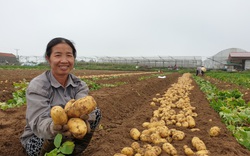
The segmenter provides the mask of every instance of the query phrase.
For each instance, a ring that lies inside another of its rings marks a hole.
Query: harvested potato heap
[[[167,153],[168,155],[177,156],[178,154],[177,149],[170,143],[173,141],[182,141],[185,137],[185,132],[175,129],[170,129],[166,126],[170,125],[174,125],[178,128],[179,127],[190,128],[191,130],[195,129],[196,124],[194,118],[197,117],[197,113],[194,112],[196,108],[191,106],[189,97],[188,96],[193,88],[191,84],[190,74],[183,74],[183,76],[179,78],[177,83],[171,85],[173,86],[167,90],[162,97],[159,97],[160,94],[155,95],[160,98],[153,98],[153,101],[149,104],[153,107],[159,106],[153,113],[153,117],[151,118],[149,122],[144,122],[141,126],[145,129],[140,132],[137,128],[131,128],[130,133],[131,138],[135,140],[130,147],[124,147],[119,154],[117,153],[113,156],[157,156],[163,153]],[[202,155],[204,156],[208,154],[208,149],[207,151],[205,144],[197,137],[192,138],[192,145],[197,151],[195,152],[190,148],[186,145],[183,146],[184,153],[187,155]],[[145,145],[140,145],[138,141],[139,141]]]
[[[85,122],[85,121],[80,118],[83,115],[87,115],[93,111],[96,108],[97,104],[93,97],[91,96],[87,96],[76,100],[75,99],[71,99],[65,106],[64,109],[60,106],[56,106],[52,107],[51,112],[51,117],[54,123],[55,124],[59,125],[63,125],[67,124],[69,128],[69,130],[75,138],[80,139],[81,139],[86,135],[87,131],[87,126]]]

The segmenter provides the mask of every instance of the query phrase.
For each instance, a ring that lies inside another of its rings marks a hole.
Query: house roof
[[[0,58],[1,56],[8,57],[16,57],[14,54],[10,53],[4,53],[0,52]]]
[[[229,55],[229,57],[233,58],[237,57],[238,58],[246,58],[244,57],[250,58],[250,52],[231,52]]]
[[[233,63],[239,63],[243,61],[241,60],[250,60],[250,52],[231,52],[228,57],[228,61],[232,62]]]

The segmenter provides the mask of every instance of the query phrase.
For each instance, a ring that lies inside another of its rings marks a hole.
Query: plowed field
[[[148,79],[140,80],[138,79],[143,75],[136,75],[120,76],[119,78],[111,79],[99,79],[97,83],[113,84],[123,82],[127,83],[117,87],[108,87],[89,92],[96,100],[102,111],[103,116],[100,125],[101,123],[102,128],[96,131],[89,146],[83,154],[87,156],[111,156],[119,152],[124,146],[130,146],[133,141],[129,134],[130,129],[135,127],[142,131],[143,130],[142,123],[150,120],[152,113],[156,108],[149,105],[158,92],[161,95],[170,88],[172,84],[177,83],[178,78],[182,76],[180,73],[167,74],[165,78],[157,78],[156,76]],[[175,128],[184,132],[186,135],[184,139],[180,141],[175,140],[171,143],[177,150],[180,156],[184,155],[183,147],[184,143],[193,149],[191,142],[192,137],[196,136],[203,140],[211,156],[250,156],[250,151],[240,145],[230,133],[220,119],[218,114],[211,108],[203,93],[199,89],[196,83],[192,81],[193,88],[190,92],[189,97],[192,106],[196,107],[195,111],[198,115],[195,119],[197,128],[201,130],[193,132],[187,128],[173,126],[173,125],[168,128]],[[25,125],[25,115],[26,107],[25,105],[19,108],[9,109],[5,111],[0,110],[0,155],[5,156],[24,156],[19,139]],[[11,94],[14,90],[12,83],[25,79],[29,81],[37,75],[43,72],[42,70],[0,70],[0,81],[4,81],[0,85],[0,101],[2,102],[13,97]],[[89,75],[124,73],[126,72],[104,71],[93,71],[77,70],[72,73],[80,76]],[[213,126],[219,126],[221,129],[221,135],[213,138],[209,136],[208,131]],[[163,152],[160,156],[165,156],[169,154]],[[142,74],[145,75],[152,75],[150,74]],[[220,85],[220,82],[215,85]],[[245,98],[249,98],[247,95]],[[249,101],[249,99],[244,100]]]

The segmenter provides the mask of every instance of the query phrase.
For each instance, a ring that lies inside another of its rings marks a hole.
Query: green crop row
[[[206,75],[220,80],[223,81],[236,84],[241,86],[250,87],[250,73],[247,72],[237,73],[220,72],[217,73],[213,72],[212,72],[208,72],[210,73],[206,73]]]
[[[229,90],[223,91],[218,89],[212,84],[208,81],[205,80],[200,77],[193,77],[196,82],[199,86],[201,90],[205,93],[208,100],[212,108],[217,112],[218,112],[223,122],[232,133],[233,135],[240,144],[244,146],[250,150],[250,127],[249,129],[250,123],[250,103],[246,103],[242,97],[243,97],[243,95],[240,91],[236,90]]]

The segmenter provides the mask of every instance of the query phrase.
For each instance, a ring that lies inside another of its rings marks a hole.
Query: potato
[[[150,135],[142,134],[140,136],[140,140],[146,142],[152,142],[151,137],[150,139]]]
[[[155,132],[151,134],[150,137],[152,141],[159,139],[161,139],[161,137],[159,133],[157,132]]]
[[[177,151],[173,145],[169,143],[164,143],[162,146],[162,148],[167,154],[172,155],[177,155]]]
[[[162,151],[161,147],[157,146],[153,146],[151,150],[154,151],[157,156],[161,154],[162,152]]]
[[[212,137],[217,136],[220,134],[220,128],[216,126],[215,126],[211,128],[209,132],[210,136],[214,136]]]
[[[86,115],[90,113],[96,108],[97,104],[93,97],[91,96],[87,96],[82,98],[76,100],[76,101],[73,102],[73,100],[68,102],[65,107],[65,111],[67,114],[69,118],[78,118],[82,115]]]
[[[115,153],[114,156],[128,156],[125,154],[119,153]]]
[[[195,154],[198,156],[208,156],[209,152],[208,150],[199,150],[201,151],[197,151]]]
[[[142,127],[147,128],[149,124],[149,122],[144,122],[142,125]]]
[[[151,102],[150,105],[151,106],[156,106],[155,102]]]
[[[127,156],[133,156],[134,155],[134,151],[132,147],[124,147],[121,151],[121,153],[126,155]]]
[[[200,131],[200,129],[198,128],[193,128],[189,130],[193,131],[191,132]]]
[[[54,124],[59,125],[63,125],[67,124],[68,120],[68,117],[66,113],[62,107],[60,106],[53,106],[50,111],[51,117],[53,121]]]
[[[185,122],[182,122],[181,126],[186,128],[189,127],[189,123],[187,121],[183,121]]]
[[[192,141],[192,145],[199,151],[202,150],[206,150],[206,146],[205,146],[204,142],[197,137],[193,137],[191,143]]]
[[[165,126],[165,121],[163,120],[159,120],[161,121],[149,122],[145,122],[141,125],[145,128],[151,128],[159,126]]]
[[[66,113],[66,109],[67,111],[76,100],[75,99],[71,99],[71,100],[67,102],[64,108],[64,109]]]
[[[136,152],[139,154],[144,155],[146,150],[145,148],[141,147],[137,149],[136,148]]]
[[[194,154],[193,150],[186,145],[183,146],[184,150],[184,153],[188,156],[193,156]]]
[[[187,116],[187,121],[190,128],[194,128],[196,124],[194,118],[191,116]]]
[[[115,153],[114,156],[127,156],[127,155],[120,153]]]
[[[141,134],[139,130],[136,128],[132,128],[130,131],[130,136],[135,140],[139,140]]]
[[[155,138],[157,139],[152,139],[152,143],[157,144],[159,144],[169,142],[164,138]]]
[[[158,155],[154,152],[156,151],[151,150],[146,150],[144,156],[156,156]]]
[[[150,144],[145,144],[144,143],[143,148],[147,150],[152,148],[152,145]]]
[[[160,126],[162,127],[158,127],[158,131],[161,137],[164,138],[169,136],[171,132],[171,130],[170,132],[167,126]]]
[[[87,127],[86,123],[81,119],[79,118],[70,118],[67,124],[69,128],[69,130],[75,138],[80,139],[81,139],[86,135],[87,131]]]
[[[179,130],[172,130],[172,138],[175,140],[183,140],[185,136],[185,133]]]
[[[140,148],[140,144],[137,142],[133,142],[131,145],[132,149],[133,148],[137,153],[139,148]]]

